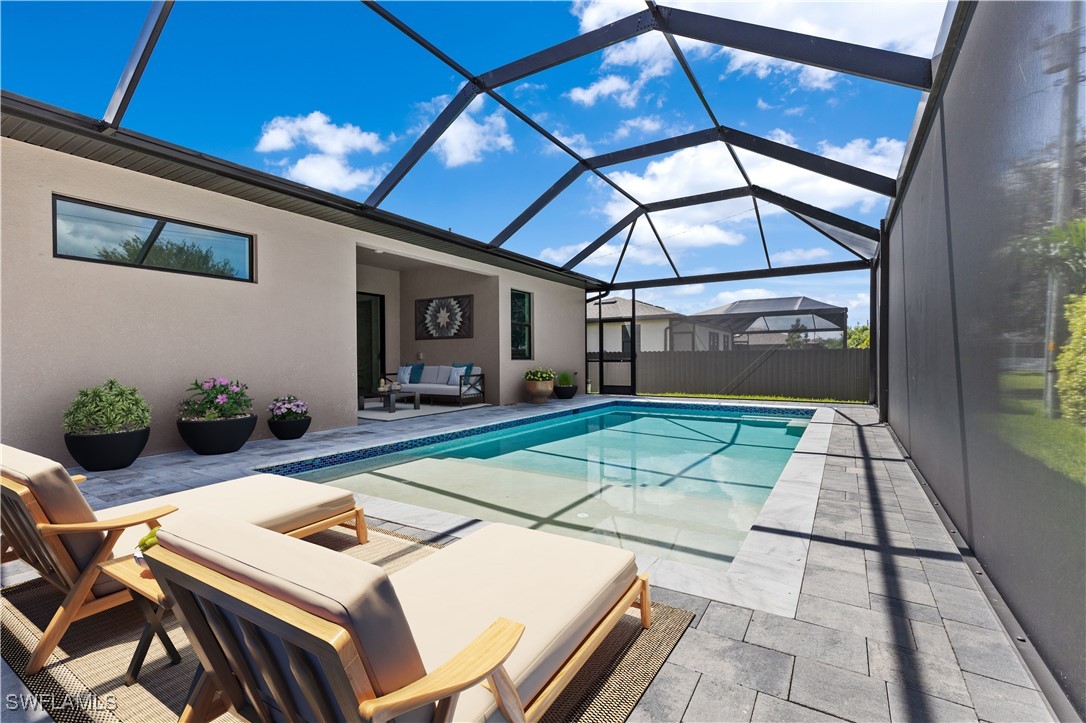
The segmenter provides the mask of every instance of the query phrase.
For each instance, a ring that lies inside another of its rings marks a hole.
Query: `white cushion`
[[[403,391],[414,392],[418,392],[423,395],[454,396],[458,395],[458,387],[452,387],[447,384],[425,384],[419,383],[417,384],[411,384],[403,385]]]
[[[637,572],[634,553],[605,545],[502,524],[493,524],[390,576],[427,670],[432,671],[453,656],[500,616],[526,625],[525,632],[505,665],[525,704],[538,694],[579,645],[636,580]],[[496,709],[492,695],[479,685],[461,694],[454,716],[456,721],[482,721]]]
[[[465,367],[451,367],[447,384],[452,387],[459,388],[461,379],[466,369]]]
[[[289,532],[354,509],[355,501],[351,492],[329,485],[309,482],[272,474],[258,474],[96,511],[99,520],[108,520],[166,505],[173,505],[186,512],[229,514],[236,520],[281,533]],[[130,555],[140,539],[149,531],[145,524],[125,529],[113,548],[116,556]],[[101,575],[95,589],[96,594],[109,588],[113,578]],[[163,525],[168,516],[159,521]]]
[[[405,365],[400,367],[399,368],[397,374],[397,382],[401,384],[406,384],[410,382],[411,365]]]
[[[433,384],[438,383],[437,380],[440,367],[426,365],[423,369],[420,377],[418,383],[423,384]]]

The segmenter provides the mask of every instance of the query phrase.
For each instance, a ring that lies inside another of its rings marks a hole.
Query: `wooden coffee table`
[[[146,623],[124,679],[127,686],[135,684],[153,637],[157,636],[166,650],[172,665],[180,663],[182,658],[169,638],[162,624],[162,619],[167,609],[163,592],[149,570],[140,566],[132,554],[100,563],[98,567],[102,573],[121,583],[129,590],[134,602],[145,618]]]

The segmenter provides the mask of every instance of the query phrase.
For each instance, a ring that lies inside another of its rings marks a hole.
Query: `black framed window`
[[[532,297],[531,293],[511,289],[511,359],[532,359]]]
[[[252,236],[62,197],[54,195],[54,257],[75,259],[252,282],[255,250]]]
[[[709,335],[709,351],[720,351],[720,340],[719,335],[715,332],[711,332]]]
[[[637,324],[631,333],[631,324],[624,324],[621,329],[622,356],[626,359],[630,358],[633,352],[635,339],[636,337],[638,350],[640,350],[640,337],[641,325]]]

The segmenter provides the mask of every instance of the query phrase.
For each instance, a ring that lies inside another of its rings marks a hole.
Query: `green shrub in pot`
[[[81,389],[63,416],[66,446],[73,457],[85,470],[94,471],[124,468],[132,464],[142,451],[149,437],[151,417],[151,408],[137,388],[126,386],[111,378],[102,385]]]

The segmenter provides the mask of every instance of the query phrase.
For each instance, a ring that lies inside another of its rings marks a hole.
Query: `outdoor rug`
[[[111,723],[176,720],[183,706],[198,663],[176,618],[168,615],[164,625],[182,657],[182,663],[171,666],[160,643],[153,642],[136,685],[124,686],[123,677],[145,622],[133,605],[124,605],[73,624],[43,671],[31,677],[22,674],[30,653],[63,596],[40,578],[0,589],[3,599],[0,647],[4,659],[37,699],[29,708],[46,710],[58,723],[100,721]],[[625,616],[546,715],[546,721],[624,721],[667,658],[694,614],[654,603],[652,629],[642,632],[637,611]],[[440,549],[441,545],[371,528],[369,544],[359,546],[351,532],[334,529],[315,534],[308,540],[378,565],[391,573]],[[228,714],[218,721],[236,720]]]
[[[411,402],[401,402],[394,413],[389,413],[384,407],[382,402],[369,401],[365,409],[357,411],[358,420],[388,422],[480,408],[491,406],[487,404],[466,404],[462,407],[455,404],[430,404],[423,402],[418,410],[414,410]]]

